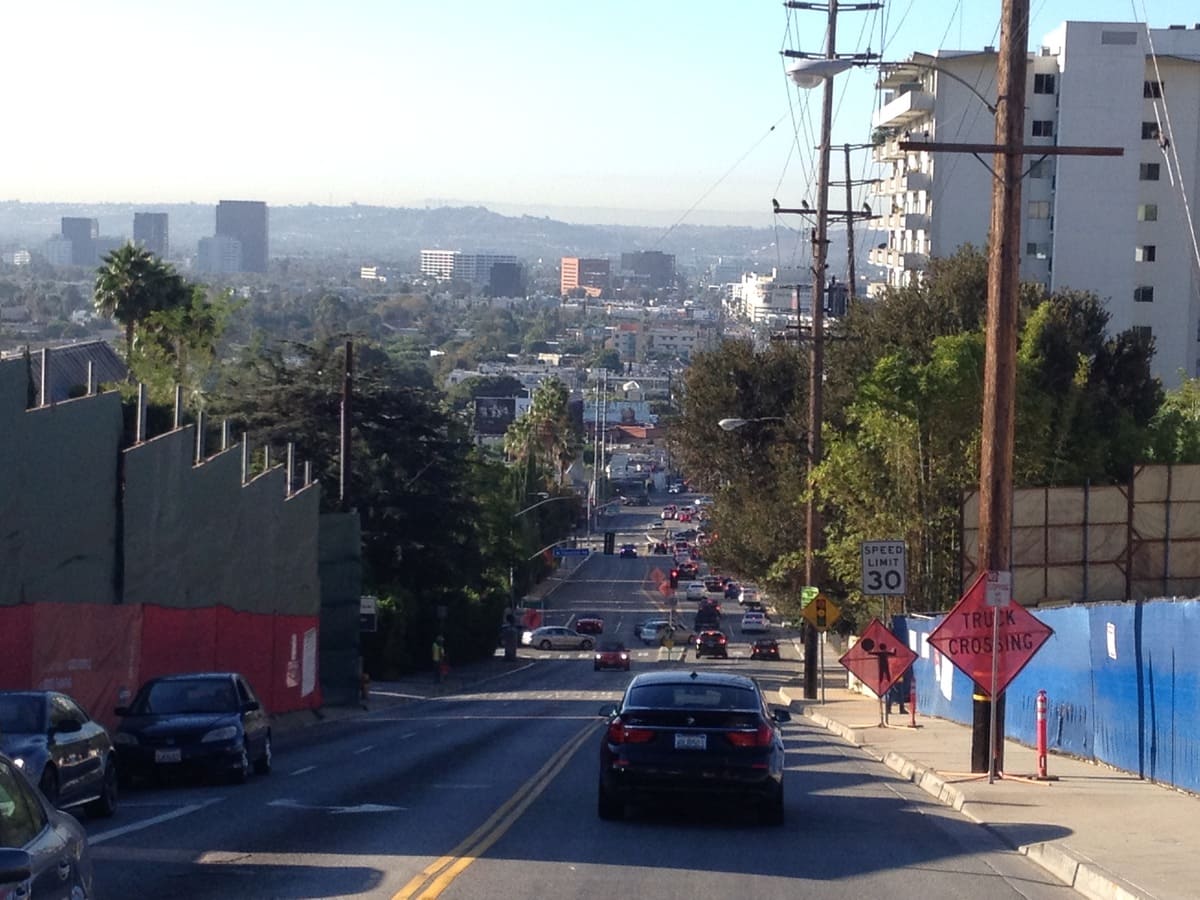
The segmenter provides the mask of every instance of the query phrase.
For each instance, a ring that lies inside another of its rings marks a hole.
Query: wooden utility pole
[[[343,511],[349,511],[351,505],[350,486],[351,456],[352,405],[353,385],[353,342],[348,340],[345,343],[345,353],[341,405],[340,444],[339,503]]]
[[[1121,148],[1046,146],[1024,146],[1025,98],[1029,13],[1029,0],[1002,0],[994,145],[899,141],[899,149],[947,152],[993,153],[993,183],[989,243],[989,264],[980,471],[979,561],[983,570],[1011,571],[1011,547],[1017,327],[1018,323],[1022,168],[1025,155],[1121,155]],[[1004,727],[1003,695],[992,699],[976,688],[972,748],[972,771],[994,774],[1003,770]]]

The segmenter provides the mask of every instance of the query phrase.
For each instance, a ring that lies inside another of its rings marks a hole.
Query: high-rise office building
[[[197,269],[200,273],[215,275],[231,274],[246,271],[243,265],[241,243],[235,238],[222,235],[200,238],[197,249]]]
[[[638,251],[621,254],[621,269],[644,281],[652,289],[671,287],[675,281],[675,256],[658,251]]]
[[[164,213],[140,212],[135,212],[133,224],[133,241],[161,259],[165,259],[168,252],[168,214]]]
[[[1039,49],[1029,57],[1026,91],[1026,175],[1022,183],[1021,276],[1055,290],[1093,291],[1106,305],[1110,334],[1133,328],[1155,339],[1152,368],[1168,387],[1179,383],[1179,373],[1200,376],[1200,277],[1192,235],[1200,228],[1200,212],[1185,199],[1200,196],[1196,151],[1200,138],[1200,28],[1147,29],[1144,23],[1066,22],[1043,38]],[[871,252],[871,262],[885,268],[887,278],[871,292],[919,279],[930,256],[949,257],[962,243],[987,246],[993,176],[989,168],[954,154],[902,151],[896,144],[907,135],[942,142],[993,143],[995,122],[980,96],[995,99],[997,55],[993,49],[915,54],[908,65],[893,66],[881,80],[885,102],[874,115],[876,160],[890,169],[875,188],[882,201],[874,206],[887,238]],[[1121,147],[1121,157],[1064,155],[1037,158],[1038,144]]]
[[[241,245],[241,272],[265,273],[267,269],[268,249],[268,213],[266,203],[261,201],[237,201],[221,200],[216,209],[216,236],[236,239]]]
[[[562,257],[561,261],[560,274],[560,293],[565,296],[582,287],[588,297],[600,297],[610,284],[610,261],[606,259],[596,259],[569,257]]]
[[[71,264],[82,266],[94,266],[97,262],[96,241],[99,236],[99,227],[98,220],[94,218],[78,217],[61,217],[61,236],[71,241]]]

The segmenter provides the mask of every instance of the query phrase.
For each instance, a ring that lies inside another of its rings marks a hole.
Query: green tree
[[[529,410],[510,425],[504,439],[505,450],[511,459],[538,472],[537,478],[549,489],[555,489],[562,484],[567,469],[579,456],[583,443],[582,434],[569,415],[569,390],[558,378],[551,378],[543,381],[533,392]]]
[[[124,328],[127,355],[132,355],[137,329],[152,313],[184,305],[191,301],[191,291],[174,269],[147,250],[131,243],[127,243],[103,257],[101,268],[97,269],[94,285],[94,305],[99,314],[116,321]]]

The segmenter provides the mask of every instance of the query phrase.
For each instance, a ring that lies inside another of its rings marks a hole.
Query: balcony
[[[929,190],[931,186],[931,177],[929,173],[913,170],[884,179],[880,182],[876,194],[885,195],[914,191]]]
[[[872,126],[876,128],[885,127],[905,127],[932,114],[934,109],[934,95],[924,90],[910,90],[899,94],[893,100],[886,104],[873,115]]]
[[[897,212],[882,218],[883,226],[890,230],[929,230],[930,217],[926,214]]]
[[[904,271],[924,271],[928,263],[928,254],[918,252],[903,252],[882,248],[873,248],[869,254],[869,261],[871,265],[892,269],[898,269]]]

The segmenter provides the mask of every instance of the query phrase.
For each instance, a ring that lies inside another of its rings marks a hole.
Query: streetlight
[[[764,417],[748,418],[750,419],[736,417],[724,418],[718,421],[718,426],[725,431],[732,431],[749,424],[771,421],[776,421],[781,422],[786,421],[781,417],[769,417]]]
[[[832,59],[820,58],[801,59],[790,65],[786,70],[788,75],[796,85],[807,90],[822,86],[824,81],[852,68],[868,66],[878,67],[882,70],[901,71],[907,68],[918,69],[935,72],[959,83],[982,102],[985,107],[994,115],[998,112],[995,104],[982,94],[975,85],[953,72],[937,64],[914,59],[894,62],[870,61],[845,57]]]

